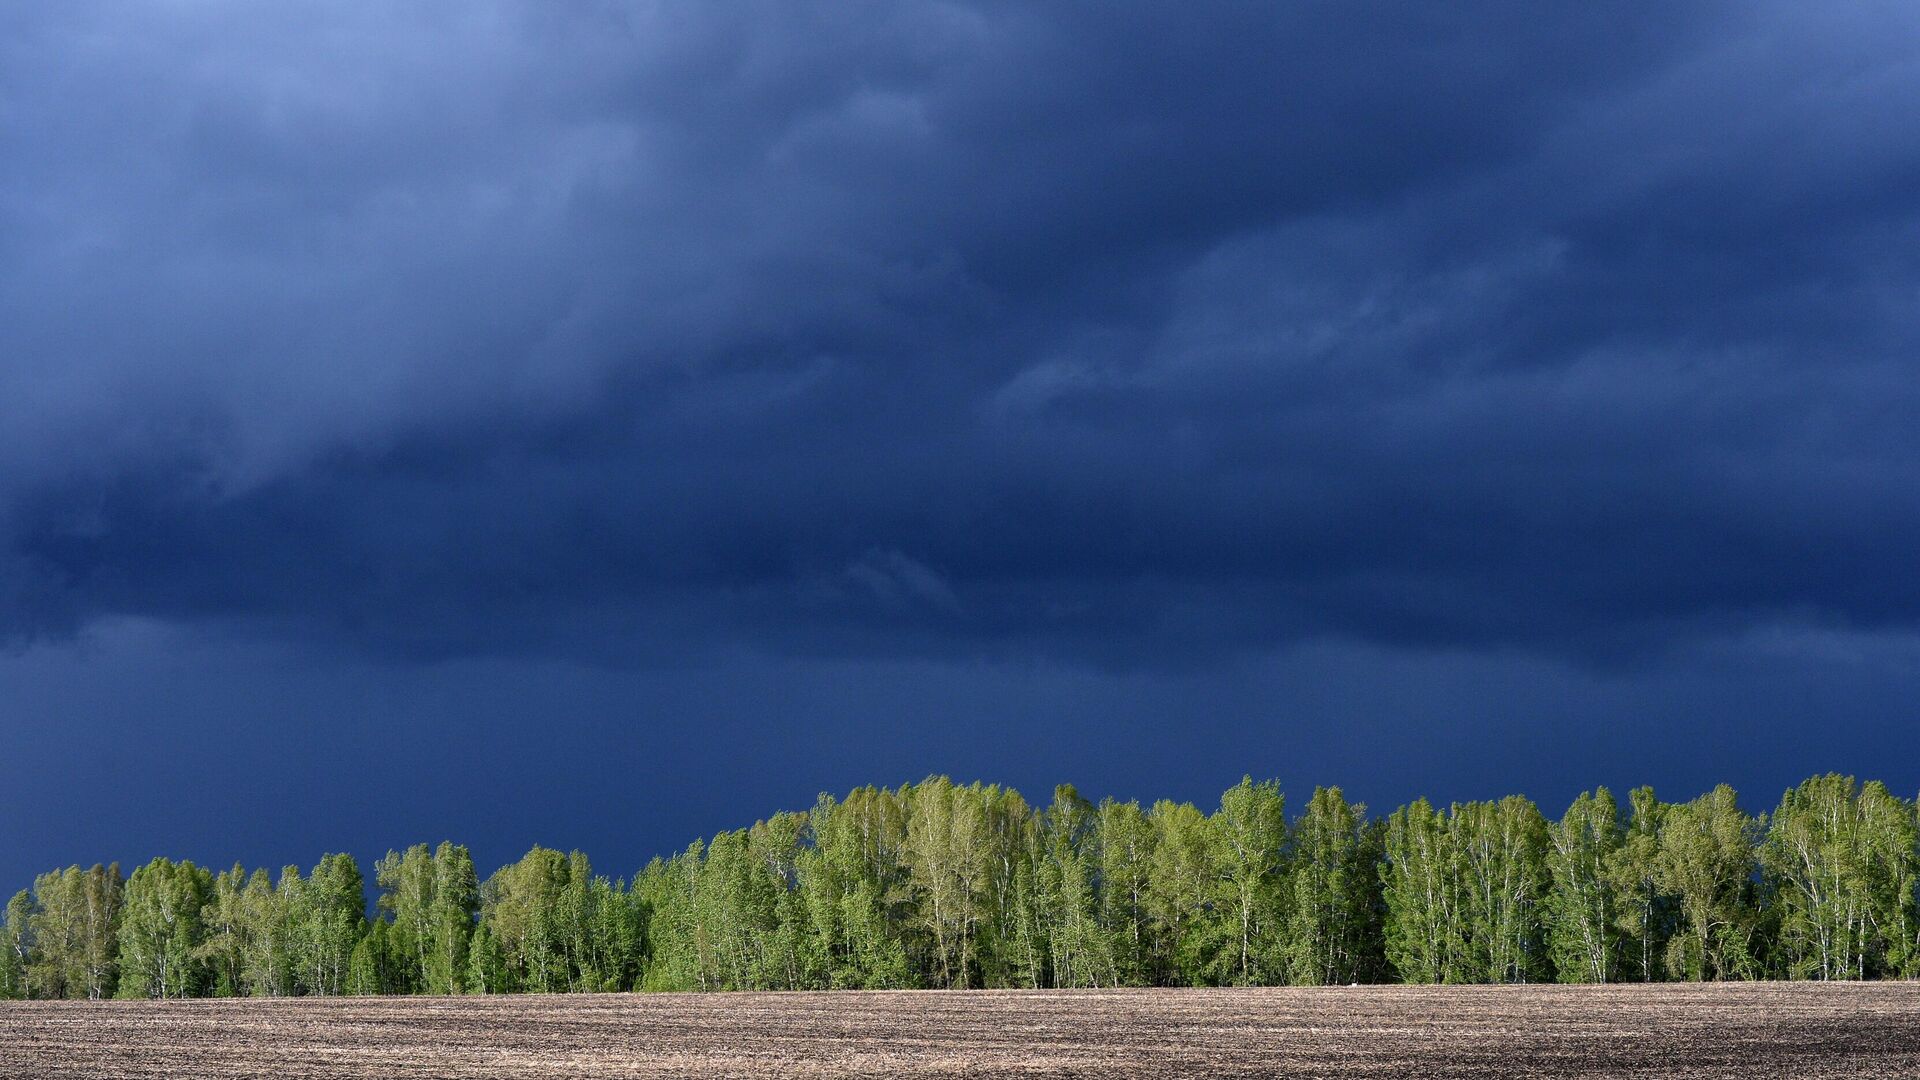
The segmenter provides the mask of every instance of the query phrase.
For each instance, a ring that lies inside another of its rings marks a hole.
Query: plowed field
[[[0,1004],[0,1077],[606,1077],[903,1075],[1164,1077],[1298,1074],[1322,1076],[1413,1075],[1441,1077],[1621,1075],[1722,1076],[1920,1076],[1920,984],[1820,985],[1759,984],[1656,987],[1367,988],[1049,992],[743,994]]]

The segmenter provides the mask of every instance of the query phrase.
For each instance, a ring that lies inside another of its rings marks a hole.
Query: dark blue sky
[[[1676,798],[1729,779],[1761,810],[1792,780],[1833,768],[1920,788],[1920,69],[1920,7],[1889,5],[728,4],[123,5],[12,5],[0,13],[0,870],[7,889],[53,864],[170,855],[270,865],[454,837],[489,867],[535,843],[587,849],[609,873],[829,790],[932,774],[1207,804],[1242,773],[1342,786],[1374,805],[1528,792],[1554,813],[1583,786],[1648,782]]]

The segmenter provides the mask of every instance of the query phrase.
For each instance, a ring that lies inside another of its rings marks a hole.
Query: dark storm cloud
[[[459,6],[350,11],[320,5],[150,10],[68,4],[12,14],[0,62],[0,634],[17,641],[69,634],[107,615],[246,624],[399,656],[546,650],[627,664],[694,647],[967,655],[1004,648],[1113,660],[1208,656],[1316,635],[1609,657],[1782,624],[1907,631],[1920,621],[1920,586],[1907,570],[1920,533],[1919,235],[1920,22],[1909,8],[1657,6],[1563,11],[1332,5]]]

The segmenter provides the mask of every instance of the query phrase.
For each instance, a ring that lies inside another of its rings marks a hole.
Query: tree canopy
[[[311,867],[213,869],[159,857],[123,876],[117,864],[49,870],[11,898],[0,923],[0,997],[77,998],[749,989],[1050,987],[1755,979],[1860,979],[1920,976],[1920,824],[1914,804],[1879,785],[1829,773],[1790,789],[1770,815],[1748,812],[1726,785],[1690,801],[1666,804],[1641,787],[1621,803],[1605,788],[1583,793],[1553,821],[1523,796],[1437,807],[1422,798],[1377,819],[1335,787],[1316,788],[1293,819],[1277,782],[1243,778],[1209,811],[1184,802],[1092,802],[1065,784],[1042,806],[1005,787],[936,777],[895,788],[867,787],[693,843],[623,879],[598,874],[585,854],[538,847],[481,880],[467,848],[448,842],[388,853],[373,863],[374,905],[354,857],[330,852]]]

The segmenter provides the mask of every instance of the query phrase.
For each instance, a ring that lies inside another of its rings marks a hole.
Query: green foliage
[[[1065,987],[1096,987],[1116,982],[1111,942],[1100,923],[1095,881],[1100,861],[1099,842],[1093,808],[1070,784],[1057,787],[1054,802],[1043,815],[1039,839],[1046,857],[1039,861],[1035,884],[1037,908],[1041,911],[1040,930],[1048,943],[1051,985]]]
[[[931,944],[934,985],[957,988],[978,985],[980,936],[995,867],[990,847],[989,790],[957,786],[943,776],[926,781],[909,795],[908,827],[903,852],[922,930]],[[1056,895],[1050,921],[1062,920]]]
[[[1216,958],[1224,948],[1224,928],[1217,903],[1220,877],[1211,823],[1194,805],[1163,800],[1154,805],[1148,816],[1155,835],[1146,902],[1155,943],[1154,981],[1164,985],[1202,985],[1218,980]]]
[[[1621,940],[1620,966],[1622,978],[1637,981],[1657,981],[1665,977],[1665,952],[1680,918],[1675,898],[1663,891],[1656,872],[1662,831],[1668,808],[1656,798],[1652,789],[1644,786],[1629,792],[1631,815],[1623,840],[1607,860],[1607,876],[1615,902],[1615,925]]]
[[[906,832],[904,809],[893,792],[869,787],[853,791],[843,803],[823,795],[810,815],[811,846],[795,855],[796,887],[808,942],[808,961],[823,988],[892,989],[914,985],[907,950],[908,931],[900,923],[908,891],[901,854]]]
[[[465,901],[444,887],[442,922],[465,936],[458,953],[460,980],[441,993],[480,987],[480,993],[626,990],[633,986],[638,973],[644,934],[643,910],[623,884],[594,876],[586,855],[576,851],[569,855],[536,846],[517,862],[496,872],[479,889],[480,925],[487,933],[480,938],[460,911]],[[478,942],[499,954],[473,959],[467,955],[468,942]],[[456,849],[462,861],[465,849]]]
[[[1541,905],[1548,888],[1547,825],[1534,803],[1517,795],[1497,801],[1455,805],[1450,815],[1450,830],[1460,851],[1466,876],[1464,916],[1468,948],[1468,971],[1473,982],[1531,982],[1547,978]]]
[[[1100,904],[1098,923],[1109,937],[1104,949],[1110,960],[1113,985],[1144,985],[1152,979],[1156,966],[1154,959],[1155,928],[1152,922],[1149,896],[1152,882],[1157,835],[1152,824],[1137,802],[1117,803],[1109,799],[1101,804],[1095,823],[1099,856],[1098,893]]]
[[[1691,980],[1749,978],[1759,975],[1758,920],[1754,894],[1755,848],[1762,822],[1740,811],[1732,788],[1722,784],[1694,801],[1667,807],[1652,865],[1652,882],[1676,899],[1681,921],[1666,950],[1667,971],[1672,977]]]
[[[33,954],[32,917],[35,911],[31,893],[22,889],[11,898],[5,910],[4,921],[0,921],[0,1000],[18,1000],[28,997],[27,969]]]
[[[561,937],[562,915],[559,902],[567,881],[569,864],[562,852],[535,846],[519,861],[495,872],[482,888],[482,919],[507,960],[507,989],[534,992],[566,991],[569,981]]]
[[[1791,976],[1828,980],[1911,974],[1915,863],[1915,823],[1912,811],[1876,782],[1858,790],[1853,778],[1831,774],[1811,779],[1787,793],[1773,815],[1759,853],[1780,922],[1776,938],[1782,962]]]
[[[393,950],[387,924],[384,920],[372,920],[367,926],[351,952],[348,963],[345,994],[362,996],[397,993],[401,984],[398,959]]]
[[[392,920],[387,945],[396,965],[397,991],[445,995],[461,993],[468,980],[467,950],[480,900],[476,871],[467,848],[444,841],[434,850],[421,843],[401,852],[390,852],[375,864],[376,883],[382,890],[378,908]]]
[[[291,943],[293,928],[285,891],[276,889],[267,871],[263,868],[252,871],[238,899],[241,924],[241,977],[246,993],[252,996],[291,996],[295,991]],[[286,867],[282,873],[283,884],[291,877],[298,877],[297,867]]]
[[[201,910],[202,938],[196,950],[196,958],[204,968],[207,981],[206,992],[213,996],[226,997],[239,996],[245,992],[247,926],[242,901],[247,875],[241,866],[237,865],[228,870],[212,876],[208,896]]]
[[[8,967],[8,997],[35,997],[35,968],[41,960],[38,945],[38,917],[41,909],[30,890],[18,890],[6,904],[6,943],[11,958],[4,962]]]
[[[199,995],[205,991],[202,912],[212,892],[212,875],[191,863],[158,858],[138,869],[126,883],[118,936],[119,996],[125,998],[179,998]]]
[[[1416,983],[1452,983],[1467,979],[1465,956],[1465,875],[1445,817],[1424,798],[1396,810],[1387,820],[1384,862],[1382,866],[1383,898],[1387,911],[1384,946],[1387,959],[1401,981]]]
[[[365,920],[364,882],[357,865],[349,854],[327,854],[303,884],[295,876],[295,891],[287,898],[290,954],[297,986],[302,993],[323,997],[348,993],[350,954],[362,937]]]
[[[1553,823],[1521,796],[1437,808],[1421,798],[1376,821],[1337,788],[1318,788],[1293,822],[1277,784],[1242,778],[1208,815],[1187,802],[1090,802],[1066,784],[1040,809],[1010,789],[937,777],[892,789],[867,787],[700,841],[621,882],[595,873],[586,855],[538,847],[479,882],[468,850],[450,842],[391,852],[376,862],[377,917],[366,919],[360,870],[349,855],[327,854],[312,868],[209,870],[158,858],[123,881],[116,866],[53,870],[13,896],[0,923],[0,998],[562,992],[757,989],[1187,986],[1396,980],[1433,983],[1758,978],[1907,978],[1920,976],[1920,824],[1914,805],[1876,784],[1828,774],[1789,790],[1771,818],[1747,816],[1726,786],[1684,804],[1664,804],[1643,786],[1619,806],[1605,788],[1582,794]]]
[[[1285,887],[1286,827],[1283,798],[1275,781],[1256,783],[1249,776],[1222,794],[1220,808],[1211,818],[1220,888],[1216,904],[1225,932],[1226,948],[1211,968],[1220,981],[1235,985],[1262,985],[1286,981],[1286,960],[1283,933],[1287,918],[1288,898]]]
[[[32,943],[24,970],[28,996],[41,999],[60,998],[100,999],[114,995],[118,970],[118,932],[124,884],[117,865],[96,865],[86,870],[73,866],[36,877],[30,899],[21,907],[16,925],[14,907],[9,907],[9,925],[25,926],[24,938]]]
[[[507,992],[510,984],[507,956],[486,922],[481,922],[475,927],[468,952],[468,968],[466,991],[470,994],[494,994]]]
[[[1548,829],[1533,803],[1514,795],[1500,801],[1456,804],[1444,815],[1421,799],[1388,818],[1382,888],[1387,914],[1385,949],[1388,959],[1403,982],[1535,982],[1550,975],[1543,930],[1543,902],[1550,877],[1547,865]]]
[[[1546,899],[1544,913],[1551,961],[1560,982],[1605,983],[1619,979],[1623,949],[1621,888],[1613,871],[1627,838],[1612,794],[1604,787],[1592,793],[1583,792],[1549,831],[1550,842],[1547,857],[1553,885]]]
[[[16,951],[16,939],[11,929],[0,926],[0,1000],[17,1000],[26,996],[25,970],[21,958]]]
[[[650,914],[650,946],[640,985],[641,989],[666,991],[711,990],[719,987],[709,979],[711,946],[697,916],[705,844],[696,840],[686,851],[666,860],[655,858],[636,876],[634,888],[641,904]]]
[[[1380,914],[1374,898],[1382,855],[1380,831],[1367,823],[1364,805],[1349,803],[1339,788],[1317,788],[1294,831],[1290,921],[1287,935],[1288,981],[1298,985],[1323,985],[1370,981],[1380,975],[1374,959],[1380,950]]]

